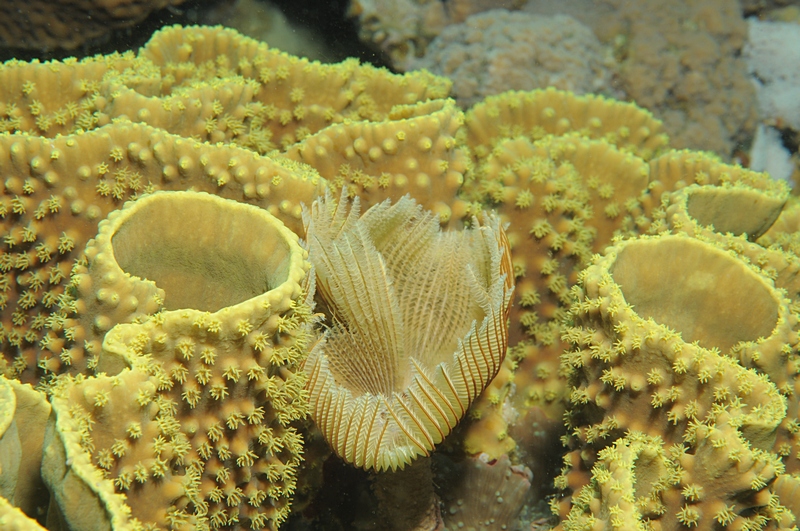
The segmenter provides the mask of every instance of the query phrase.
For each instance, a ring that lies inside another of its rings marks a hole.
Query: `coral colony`
[[[321,461],[333,458],[370,471],[385,529],[511,529],[529,494],[544,500],[548,471],[556,486],[548,499],[554,524],[566,531],[613,529],[795,529],[800,509],[800,451],[798,327],[800,207],[785,184],[701,152],[673,149],[659,119],[632,104],[552,89],[504,93],[480,99],[465,113],[449,98],[450,82],[425,71],[395,74],[350,60],[329,66],[281,53],[225,28],[176,26],[160,30],[139,52],[42,63],[11,61],[0,66],[0,216],[3,238],[0,254],[0,452],[11,457],[1,471],[0,525],[5,529],[89,529],[138,530],[277,529],[321,487]],[[435,479],[430,461],[445,451],[462,458],[456,481]]]

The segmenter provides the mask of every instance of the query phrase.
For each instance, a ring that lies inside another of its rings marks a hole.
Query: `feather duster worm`
[[[366,469],[383,470],[401,468],[419,455],[426,455],[454,428],[473,400],[495,376],[506,353],[509,303],[514,288],[508,241],[497,217],[488,215],[469,230],[442,232],[437,215],[424,210],[408,197],[376,205],[359,217],[359,200],[335,202],[329,195],[315,202],[305,217],[310,258],[316,269],[318,291],[331,316],[332,325],[306,361],[313,418],[335,452],[347,462]]]

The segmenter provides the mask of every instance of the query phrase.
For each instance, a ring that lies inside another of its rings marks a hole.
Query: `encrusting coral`
[[[164,309],[131,324],[119,324],[106,333],[99,356],[100,376],[60,378],[52,387],[54,413],[45,443],[44,476],[69,526],[82,529],[107,517],[114,529],[171,528],[248,525],[252,528],[276,528],[288,515],[302,449],[302,437],[290,423],[306,415],[305,374],[300,368],[311,342],[313,280],[307,275],[311,267],[296,235],[263,209],[197,192],[160,192],[143,197],[111,215],[87,253],[89,264],[113,260],[117,272],[103,269],[103,279],[116,278],[120,284],[145,284]],[[99,311],[95,319],[109,318]],[[241,238],[246,231],[253,239]]]
[[[522,91],[511,91],[488,97],[467,112],[466,121],[468,134],[467,143],[475,152],[477,157],[484,159],[499,140],[524,136],[536,140],[546,135],[566,135],[576,133],[587,138],[604,140],[624,151],[630,152],[647,160],[666,148],[668,141],[661,122],[650,113],[635,105],[593,95],[578,97],[568,92],[549,88],[544,90]]]
[[[654,214],[655,222],[651,230],[655,232],[676,231],[713,241],[757,270],[774,283],[775,287],[785,291],[792,314],[789,318],[797,323],[797,303],[800,292],[800,259],[794,252],[787,252],[778,245],[768,246],[771,238],[762,236],[767,226],[771,235],[779,236],[786,227],[785,223],[793,214],[793,208],[780,210],[787,200],[788,191],[784,187],[757,174],[742,172],[744,179],[727,180],[718,186],[691,185],[663,196],[662,205]],[[800,387],[798,380],[800,361],[794,348],[798,341],[794,327],[787,329],[783,327],[783,334],[773,334],[769,340],[759,340],[755,345],[750,342],[742,342],[731,350],[731,355],[737,358],[742,366],[752,368],[768,376],[770,380],[787,399],[787,412],[776,432],[773,451],[780,456],[788,472],[797,472],[800,468],[800,439],[797,428],[800,403],[792,398]],[[702,196],[700,203],[705,208],[689,208],[691,198],[697,194]],[[784,217],[783,223],[776,223],[775,217]],[[739,211],[739,216],[730,216],[731,211]],[[747,209],[733,207],[746,203]]]
[[[495,459],[526,440],[525,451],[543,455],[542,440],[556,441],[563,428],[562,416],[567,403],[564,379],[558,373],[558,356],[565,347],[560,337],[560,324],[570,300],[569,290],[576,283],[579,271],[587,265],[593,252],[600,252],[614,237],[639,228],[642,206],[640,197],[647,191],[649,169],[644,157],[652,157],[664,150],[667,141],[660,124],[650,114],[634,106],[594,96],[578,97],[552,89],[527,92],[510,92],[486,99],[467,113],[467,141],[473,148],[477,162],[474,178],[467,181],[461,193],[479,205],[489,205],[500,213],[502,219],[509,222],[508,232],[517,287],[511,311],[509,369],[500,373],[506,383],[493,383],[487,395],[479,400],[471,413],[476,420],[465,441],[469,453],[486,452]],[[527,463],[535,472],[545,459]],[[536,436],[522,426],[537,425]],[[556,452],[555,443],[544,444]]]
[[[316,269],[319,293],[332,318],[331,328],[313,349],[307,362],[312,417],[339,457],[357,466],[378,471],[401,468],[418,456],[427,455],[454,428],[472,402],[497,373],[507,348],[507,319],[513,284],[508,243],[496,217],[488,217],[468,230],[441,232],[437,216],[425,211],[410,198],[377,204],[361,215],[357,198],[351,206],[344,195],[338,203],[329,195],[314,202],[306,221],[310,258]]]
[[[531,194],[531,200],[541,200],[548,215],[559,215],[566,197],[570,198],[569,226],[589,232],[582,244],[598,253],[609,243],[638,233],[674,231],[701,234],[723,252],[733,253],[767,281],[796,295],[797,258],[778,249],[769,249],[744,240],[758,238],[777,218],[789,194],[785,186],[764,175],[721,163],[716,157],[689,151],[665,151],[666,141],[656,120],[637,130],[652,142],[625,144],[635,129],[595,129],[604,123],[602,100],[589,97],[575,105],[555,91],[511,94],[486,99],[488,106],[479,105],[467,115],[468,136],[477,160],[477,179],[466,182],[465,193],[497,208],[512,224],[508,231],[521,305],[512,307],[509,370],[501,371],[502,381],[493,382],[472,412],[479,420],[468,427],[465,442],[468,452],[488,451],[495,456],[512,451],[538,472],[537,456],[556,456],[552,446],[563,412],[594,411],[590,434],[613,433],[610,437],[566,456],[568,469],[556,485],[574,493],[593,479],[586,474],[596,459],[588,448],[600,449],[624,432],[616,406],[605,415],[581,402],[570,404],[562,378],[569,373],[568,365],[552,360],[575,338],[563,330],[562,320],[572,303],[572,288],[587,263],[574,254],[564,254],[563,246],[574,247],[577,240],[561,228],[538,235],[514,235],[514,229],[530,222],[519,202],[521,183],[540,172],[550,188]],[[781,401],[778,391],[788,399],[788,409],[774,408],[765,430],[773,435],[760,443],[758,458],[780,479],[784,468],[795,470],[797,404],[796,309],[776,290],[775,305],[783,315],[780,326],[751,341],[731,341],[734,371],[745,370],[769,383],[772,405]],[[661,526],[689,525],[712,507],[717,513],[725,496],[746,497],[746,492],[720,485],[720,489],[707,489],[709,505],[678,506],[667,492],[656,514],[633,514],[613,521],[646,523],[658,517]],[[589,486],[580,495],[564,498],[556,512],[575,526],[607,515],[589,500]],[[768,516],[748,520],[746,525],[763,526],[769,519],[785,526],[789,495],[763,509],[766,499],[778,500],[766,484],[755,489],[753,506]],[[524,268],[522,260],[542,260],[552,256],[551,267],[563,268],[561,285],[546,282],[556,269]],[[592,390],[614,389],[615,382],[598,370],[585,378]],[[748,451],[750,442],[737,443],[738,418],[724,431],[725,437],[743,448],[733,455]],[[710,465],[694,465],[683,459],[684,474],[708,483],[697,470]],[[557,247],[541,248],[546,234],[563,236]],[[570,114],[593,100],[598,107],[590,114]],[[716,289],[715,279],[726,275],[714,271],[700,283]],[[699,431],[696,448],[707,448],[710,432]],[[652,429],[655,435],[669,439],[669,422]],[[632,107],[621,123],[642,123]],[[564,189],[567,173],[573,172],[574,185]],[[739,234],[739,238],[716,231],[714,225]],[[632,268],[647,272],[649,259]],[[682,207],[694,193],[692,212]],[[614,338],[595,348],[613,348]],[[515,342],[515,326],[521,325],[522,336]],[[547,106],[534,103],[548,98],[556,104]],[[652,287],[654,302],[664,299]],[[643,413],[623,417],[651,419]],[[748,204],[745,216],[736,205]],[[676,393],[687,384],[673,385]],[[707,313],[718,313],[719,304]],[[744,516],[754,509],[740,509]],[[682,251],[667,254],[682,257]],[[572,514],[566,509],[575,502]]]
[[[578,98],[558,90],[511,92],[488,98],[470,110],[466,117],[467,141],[473,148],[478,162],[474,178],[466,183],[463,194],[481,204],[492,205],[509,223],[509,240],[514,251],[514,273],[518,280],[517,302],[511,312],[520,314],[518,318],[512,316],[511,345],[515,344],[521,331],[513,325],[520,325],[531,330],[540,320],[531,314],[552,321],[560,304],[566,300],[568,288],[575,283],[575,276],[594,251],[600,251],[616,233],[634,228],[633,212],[640,208],[638,198],[647,188],[648,169],[643,161],[659,152],[667,142],[658,123],[649,114],[633,106],[593,96]]]
[[[664,194],[693,184],[723,187],[727,191],[718,191],[714,194],[717,198],[731,193],[731,188],[739,188],[739,193],[743,193],[747,187],[762,191],[763,195],[759,202],[767,200],[767,196],[773,197],[768,202],[774,205],[774,210],[780,210],[775,203],[785,202],[788,196],[788,187],[784,182],[771,179],[767,174],[752,171],[741,167],[722,163],[716,156],[707,153],[684,150],[671,150],[649,161],[650,168],[649,172],[650,182],[647,196],[643,197],[642,204],[644,218],[648,220],[654,219],[658,220],[662,215],[655,212],[661,205]],[[760,223],[751,218],[753,213],[748,210],[740,218]],[[642,232],[649,230],[649,226],[643,223],[639,227]],[[759,221],[763,225],[769,225],[768,219]]]
[[[788,198],[788,189],[777,186],[773,190],[756,188],[738,181],[734,183],[726,182],[722,186],[702,185],[690,185],[662,198],[663,213],[670,226],[691,234],[702,232],[702,227],[712,227],[714,232],[724,234],[742,235],[751,240],[757,239],[771,227],[780,214]],[[744,211],[748,211],[747,217],[740,214]]]

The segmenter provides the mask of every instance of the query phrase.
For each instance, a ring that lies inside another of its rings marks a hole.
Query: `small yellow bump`
[[[237,367],[232,363],[227,366],[223,372],[223,376],[227,379],[234,382],[238,382],[239,379],[242,372],[242,370]]]
[[[614,219],[618,217],[621,213],[621,209],[617,203],[611,203],[605,207],[604,212],[607,218]]]
[[[304,91],[301,87],[296,87],[291,90],[290,95],[290,102],[297,103],[303,100],[304,96]]]
[[[43,105],[40,101],[36,100],[34,100],[29,106],[29,110],[31,114],[31,115],[36,116],[40,115],[44,110],[44,106]]]
[[[96,392],[93,403],[97,407],[103,407],[108,404],[109,399],[109,395],[108,391],[103,390]]]
[[[210,385],[209,394],[216,400],[224,400],[229,394],[227,387],[224,383],[218,383]]]
[[[697,501],[701,500],[702,496],[703,487],[699,485],[694,484],[690,484],[685,486],[682,490],[682,495],[689,501]]]
[[[515,204],[516,207],[522,209],[527,208],[531,206],[534,200],[534,197],[530,190],[525,189],[518,192],[516,197]]]
[[[134,439],[138,439],[142,434],[142,430],[141,426],[139,422],[131,422],[126,429],[126,432],[129,438]]]
[[[190,171],[194,167],[193,161],[190,157],[186,156],[181,156],[178,163],[178,168],[184,173]]]
[[[65,254],[73,250],[75,245],[75,242],[73,238],[69,236],[66,232],[62,232],[62,233],[58,241],[58,249],[60,254]]]
[[[394,139],[388,138],[384,139],[381,145],[382,150],[388,154],[395,154],[397,150],[397,143]]]
[[[535,220],[531,229],[530,228],[530,233],[538,239],[540,239],[546,236],[551,233],[553,229],[549,222],[545,219],[538,219]]]

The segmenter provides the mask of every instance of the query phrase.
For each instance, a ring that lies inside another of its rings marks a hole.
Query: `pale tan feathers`
[[[427,455],[455,426],[473,400],[496,374],[507,347],[507,315],[513,284],[508,243],[497,218],[488,215],[483,223],[465,231],[441,232],[437,217],[406,196],[392,205],[388,201],[375,206],[359,217],[359,203],[335,202],[329,195],[315,202],[305,217],[310,258],[317,271],[317,288],[331,315],[331,326],[306,363],[313,417],[335,452],[355,466],[378,470],[401,468],[419,455]]]

